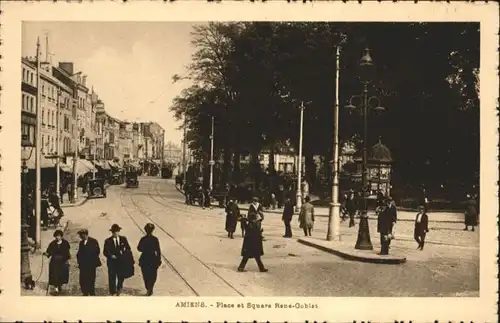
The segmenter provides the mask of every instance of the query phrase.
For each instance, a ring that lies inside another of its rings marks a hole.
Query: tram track
[[[245,295],[241,292],[223,277],[202,260],[192,252],[178,240],[160,224],[152,218],[152,216],[146,211],[133,199],[133,195],[128,195],[121,191],[120,196],[121,204],[128,216],[139,229],[140,231],[144,233],[144,231],[136,219],[128,209],[123,200],[125,195],[127,196],[134,207],[146,220],[154,224],[156,228],[164,234],[164,236],[187,253],[190,257],[209,271],[209,273],[221,282],[231,290],[240,296],[244,296]],[[197,296],[202,296],[200,293],[176,267],[163,253],[162,257],[169,266],[181,279],[190,290]],[[151,199],[150,187],[148,187],[148,195]]]

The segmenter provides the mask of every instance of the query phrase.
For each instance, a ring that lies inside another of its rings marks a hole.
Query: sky
[[[173,115],[169,110],[173,100],[182,90],[191,84],[186,80],[173,84],[172,79],[173,74],[184,74],[195,49],[190,43],[191,39],[190,33],[194,25],[200,23],[188,22],[23,22],[22,37],[22,55],[35,57],[37,37],[40,37],[42,60],[47,52],[51,55],[54,66],[59,62],[73,62],[75,73],[80,71],[87,76],[87,87],[93,88],[105,105],[106,111],[114,117],[132,122],[143,121],[155,121],[164,128],[166,140],[181,144],[182,132],[176,129],[180,125],[173,120]],[[48,38],[48,52],[46,47],[46,34]]]

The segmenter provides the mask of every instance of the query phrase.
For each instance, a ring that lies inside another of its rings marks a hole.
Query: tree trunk
[[[240,148],[235,148],[235,150],[233,156],[233,181],[235,181],[238,183],[240,182],[241,168],[241,151],[238,149]]]
[[[269,158],[269,167],[268,167],[270,175],[274,175],[275,171],[275,151],[274,146],[275,145],[271,146]]]

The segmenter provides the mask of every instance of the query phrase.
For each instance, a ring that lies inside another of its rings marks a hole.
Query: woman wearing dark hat
[[[235,199],[231,197],[228,204],[225,209],[226,213],[226,217],[225,228],[228,234],[228,238],[234,239],[233,235],[236,229],[237,224],[238,220],[240,217],[240,211],[238,206],[234,200]]]
[[[147,290],[147,296],[151,296],[153,292],[154,285],[157,279],[157,271],[161,263],[161,251],[158,238],[152,235],[155,228],[154,224],[150,223],[147,223],[144,229],[146,234],[140,241],[137,248],[141,255],[139,259],[139,265],[141,269],[146,290]]]
[[[55,292],[59,293],[62,285],[68,283],[69,279],[69,268],[70,250],[70,246],[68,242],[63,237],[63,232],[60,230],[56,230],[53,235],[55,239],[48,245],[47,250],[43,253],[46,257],[50,258],[49,267],[49,286],[55,286]]]
[[[134,276],[134,261],[132,255],[130,246],[126,237],[119,235],[121,228],[118,224],[113,224],[110,230],[113,235],[105,240],[103,253],[107,260],[108,272],[109,290],[111,295],[119,296],[123,287],[124,279]]]

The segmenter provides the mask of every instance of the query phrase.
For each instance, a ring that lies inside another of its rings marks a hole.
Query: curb
[[[298,242],[303,244],[329,253],[351,261],[357,261],[369,263],[386,264],[402,264],[406,262],[406,257],[396,256],[388,255],[390,256],[382,256],[374,254],[372,255],[359,255],[330,247],[323,246],[323,245],[306,240],[302,238],[298,238]]]
[[[88,201],[89,197],[87,195],[86,197],[79,201],[79,202],[72,204],[61,205],[61,208],[65,208],[78,207],[83,205]],[[108,184],[107,184],[103,187],[106,189],[110,187],[112,185]]]

